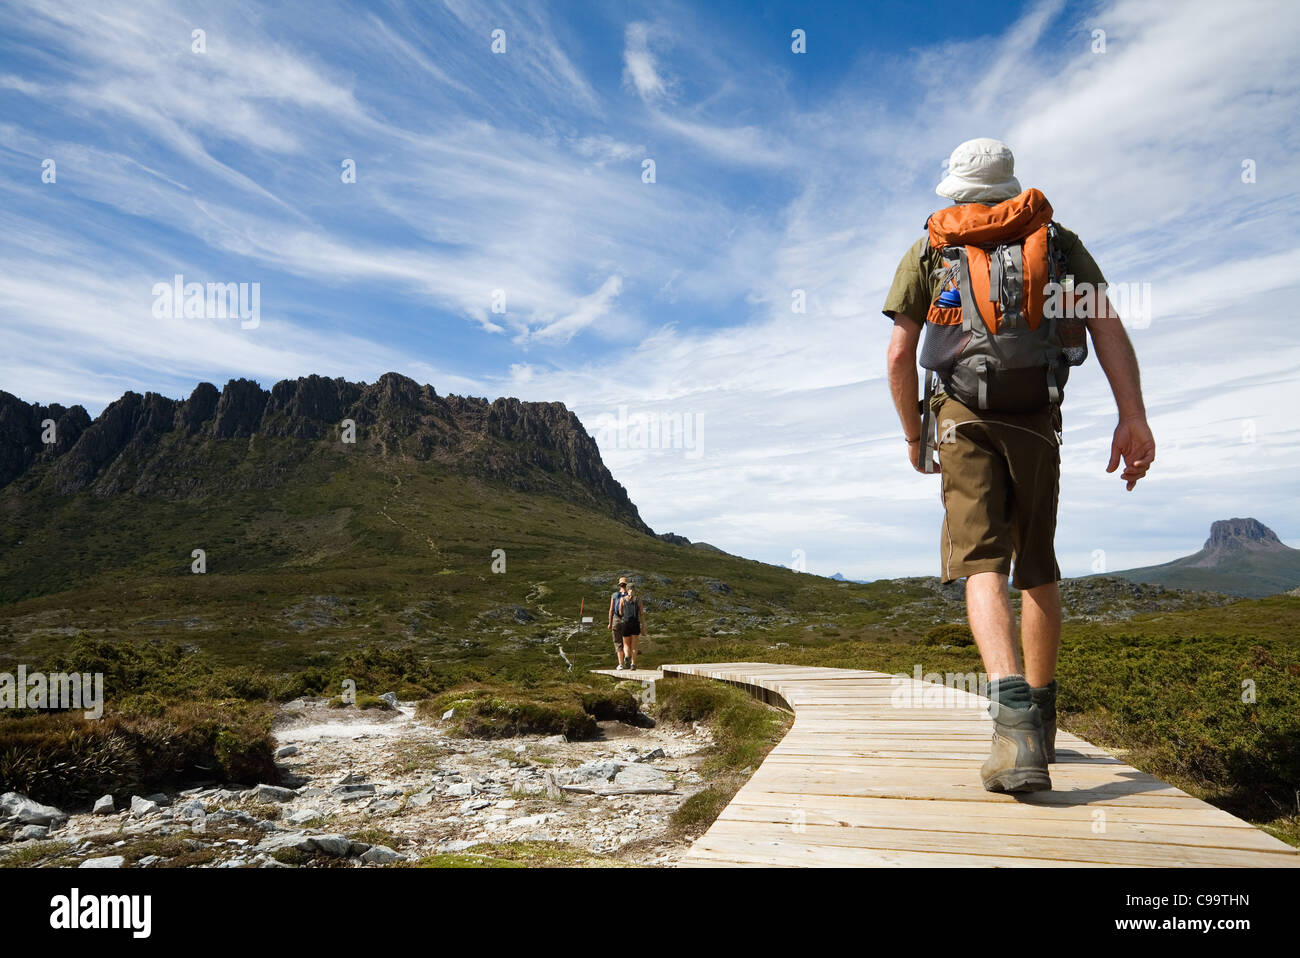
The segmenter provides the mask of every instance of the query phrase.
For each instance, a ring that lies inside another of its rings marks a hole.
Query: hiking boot
[[[1042,714],[1044,747],[1044,751],[1048,763],[1054,763],[1056,759],[1055,741],[1057,722],[1056,709],[1057,681],[1053,680],[1048,686],[1030,689],[1033,704],[1037,706]]]
[[[1031,705],[1029,709],[1019,710],[993,704],[990,708],[995,724],[990,755],[981,768],[981,776],[985,790],[996,792],[1026,792],[1052,789],[1044,747],[1042,716],[1036,705]]]

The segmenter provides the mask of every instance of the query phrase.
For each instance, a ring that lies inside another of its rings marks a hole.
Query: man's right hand
[[[924,474],[928,474],[918,463],[920,439],[908,441],[907,445],[909,461],[916,472]],[[936,457],[933,461],[933,473],[937,474],[941,472],[941,468],[938,460]]]

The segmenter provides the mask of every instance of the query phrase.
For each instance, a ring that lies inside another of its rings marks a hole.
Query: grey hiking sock
[[[1058,686],[1058,682],[1054,679],[1049,685],[1040,687],[1030,687],[1030,691],[1033,701],[1037,704],[1050,702],[1054,705],[1055,698]]]
[[[1013,675],[989,682],[988,693],[989,699],[998,705],[1009,709],[1022,710],[1029,709],[1033,703],[1030,686],[1023,676]]]

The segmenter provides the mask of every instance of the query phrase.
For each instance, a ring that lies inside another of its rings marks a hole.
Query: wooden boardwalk
[[[691,675],[726,681],[794,712],[794,725],[679,864],[686,866],[1139,866],[1300,867],[1300,851],[1242,820],[1130,766],[1100,748],[1062,730],[1057,737],[1057,763],[1051,766],[1053,790],[1016,796],[985,792],[978,776],[993,731],[986,697],[872,671],[749,663],[662,665],[664,675]]]

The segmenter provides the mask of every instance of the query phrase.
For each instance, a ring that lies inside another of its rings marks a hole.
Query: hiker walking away
[[[1054,550],[1062,425],[1060,406],[1068,371],[1088,356],[1086,329],[1116,401],[1118,412],[1107,473],[1124,461],[1121,477],[1131,491],[1154,460],[1155,442],[1146,418],[1136,356],[1119,317],[1107,301],[1103,273],[1075,234],[1052,221],[1053,209],[1041,191],[1020,189],[1010,148],[995,139],[979,138],[957,146],[937,193],[955,204],[929,215],[925,233],[902,258],[882,310],[894,323],[888,354],[889,382],[914,470],[939,473],[945,516],[939,533],[943,583],[964,577],[969,622],[989,678],[990,715],[995,719],[991,753],[980,774],[988,791],[1015,792],[1051,789],[1048,764],[1055,761],[1057,662],[1061,631],[1060,574]],[[1010,583],[1021,592],[1021,661],[1007,587]],[[923,328],[926,336],[919,358],[926,375],[925,398],[918,404],[917,348]]]
[[[621,606],[621,615],[623,628],[624,656],[625,669],[635,670],[639,638],[645,634],[645,621],[643,605],[633,585],[629,584]]]
[[[609,615],[609,628],[612,632],[614,646],[618,662],[616,670],[624,670],[624,656],[623,625],[620,617],[621,603],[628,587],[628,581],[626,577],[620,577],[617,590],[611,596]]]

